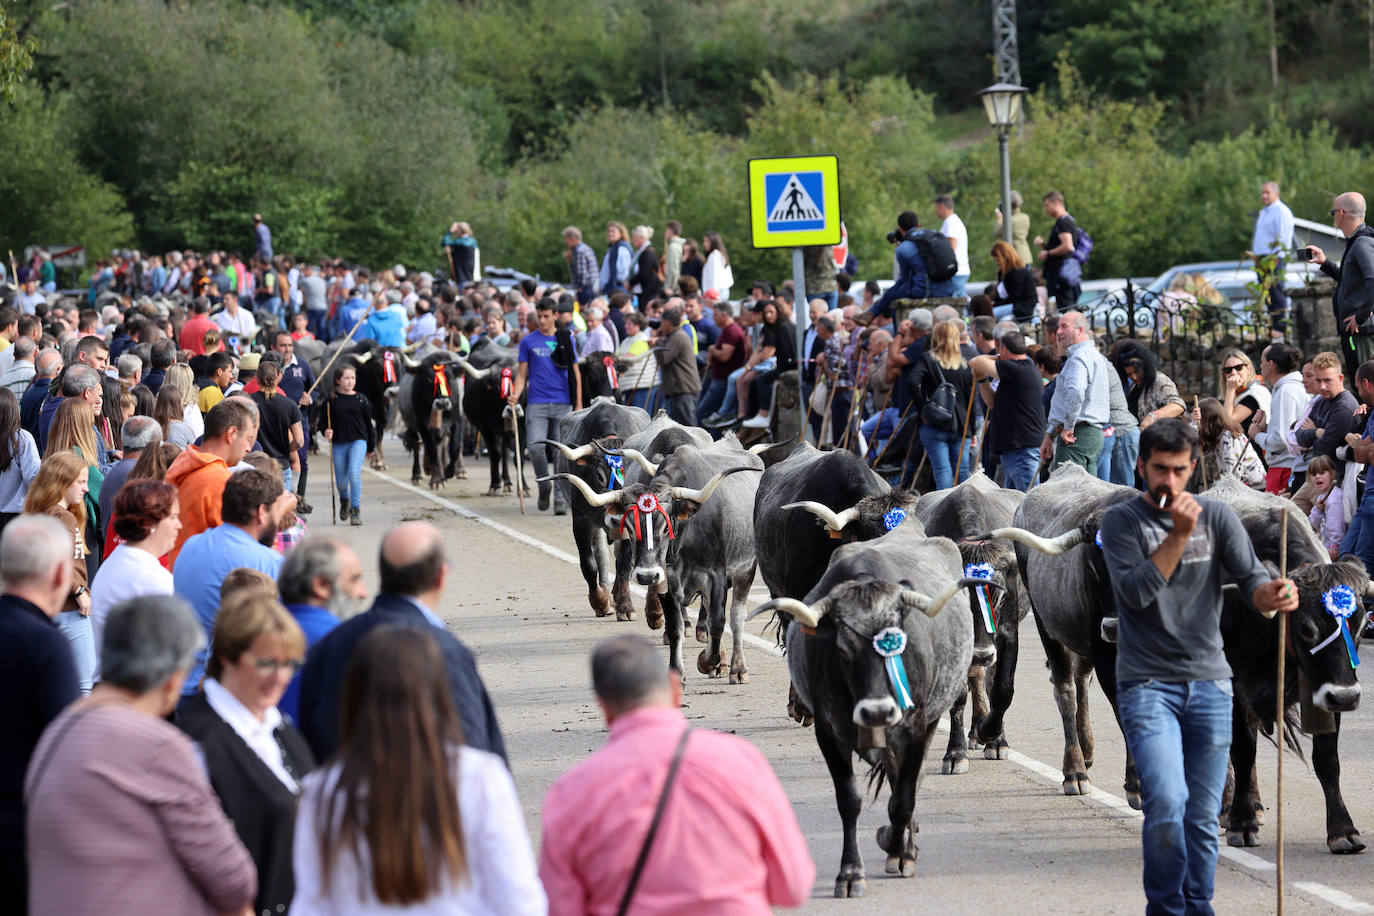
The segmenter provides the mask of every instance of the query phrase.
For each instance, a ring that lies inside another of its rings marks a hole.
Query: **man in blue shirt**
[[[321,640],[338,626],[341,620],[348,619],[365,610],[369,596],[359,558],[351,548],[339,540],[327,537],[309,537],[296,546],[286,557],[282,565],[278,583],[282,602],[300,626],[305,636],[307,649]],[[299,672],[287,689],[278,705],[281,712],[294,720],[298,718],[300,679]]]
[[[575,344],[567,329],[556,329],[555,301],[547,297],[539,300],[536,306],[537,328],[521,339],[518,354],[518,369],[507,400],[513,410],[528,385],[529,391],[525,417],[527,442],[559,439],[559,420],[574,409],[581,409],[581,383]],[[539,483],[538,509],[545,512],[549,507],[551,492],[554,498],[556,515],[567,514],[566,498],[562,489],[553,487],[550,481]],[[537,477],[546,477],[549,472],[548,446],[531,448],[531,459]]]
[[[1257,215],[1251,248],[1247,255],[1255,260],[1260,279],[1264,280],[1264,274],[1259,266],[1259,259],[1269,255],[1278,255],[1273,269],[1274,281],[1269,292],[1268,308],[1273,329],[1281,332],[1286,326],[1288,299],[1283,286],[1286,255],[1293,246],[1294,218],[1291,210],[1280,198],[1280,188],[1278,182],[1270,180],[1262,185],[1260,197],[1263,204]]]
[[[284,512],[295,499],[284,493],[281,481],[255,468],[234,473],[225,485],[221,512],[222,524],[187,539],[173,564],[174,592],[189,603],[203,627],[209,644],[220,603],[221,583],[230,572],[239,568],[256,569],[276,579],[284,560],[272,547]],[[182,695],[191,695],[198,691],[209,649],[202,649],[185,681]]]
[[[908,210],[899,214],[897,235],[901,238],[895,253],[899,274],[898,279],[874,305],[868,314],[856,316],[856,322],[866,325],[877,315],[891,315],[893,306],[899,300],[953,296],[953,287],[951,281],[930,281],[928,274],[928,269],[916,240],[922,232],[916,212]]]

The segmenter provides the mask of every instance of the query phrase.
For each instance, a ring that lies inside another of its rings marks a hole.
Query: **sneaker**
[[[550,491],[546,490],[542,490],[539,494],[537,506],[538,511],[547,511],[550,505],[551,495]]]
[[[715,412],[700,423],[705,427],[717,427],[726,425],[734,422],[738,419],[732,414],[727,414]]]
[[[748,429],[765,429],[769,427],[770,423],[770,417],[760,414],[742,422],[741,427]]]
[[[1114,617],[1104,617],[1101,624],[1100,630],[1100,634],[1104,642],[1117,644],[1118,618]]]
[[[302,498],[298,497],[298,501],[295,510],[298,515],[308,515],[312,513],[313,507]]]
[[[361,520],[360,509],[354,508],[351,512],[349,521],[351,526],[360,526],[363,524]]]

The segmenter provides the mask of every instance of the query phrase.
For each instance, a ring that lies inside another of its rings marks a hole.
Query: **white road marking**
[[[367,472],[402,489],[413,493],[462,517],[479,523],[550,556],[576,566],[580,564],[577,557],[462,506],[450,500],[370,468],[364,468]],[[1344,892],[1319,883],[1294,881],[1289,887],[1348,912],[1374,913],[1374,906]],[[1063,776],[1061,770],[1008,748],[1007,760],[1038,776],[1051,785],[1062,786]],[[1275,864],[1259,856],[1221,843],[1219,850],[1220,856],[1238,866],[1257,872],[1275,872]],[[1141,820],[1144,814],[1130,806],[1125,799],[1094,787],[1085,797],[1125,817]],[[783,651],[774,644],[747,632],[743,637],[746,643],[778,657],[783,657]],[[767,589],[756,586],[750,590],[751,604],[756,597],[760,602],[769,598]],[[937,727],[939,731],[948,732],[947,718],[942,717]],[[641,587],[631,585],[631,590],[642,597],[645,593]]]

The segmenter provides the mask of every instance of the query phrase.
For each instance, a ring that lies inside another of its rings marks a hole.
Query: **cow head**
[[[1350,712],[1358,707],[1361,691],[1342,630],[1339,614],[1348,610],[1345,620],[1352,643],[1356,648],[1365,622],[1364,602],[1371,600],[1373,588],[1361,563],[1342,561],[1324,565],[1307,565],[1293,572],[1290,576],[1299,588],[1299,608],[1291,614],[1289,625],[1292,655],[1312,686],[1314,705],[1329,712]]]
[[[832,537],[846,542],[865,541],[880,537],[911,517],[917,499],[916,494],[903,490],[896,489],[865,497],[851,507],[837,512],[818,502],[806,501],[784,505],[783,509],[803,509],[813,514],[830,532]]]
[[[624,465],[626,457],[605,447],[599,447],[596,441],[573,447],[555,440],[536,440],[529,443],[530,447],[541,446],[551,446],[561,454],[569,473],[582,479],[597,493],[624,485]],[[605,442],[618,442],[618,436],[612,433],[601,440]]]
[[[776,598],[751,611],[749,618],[772,609],[791,615],[804,630],[833,644],[834,653],[826,653],[839,668],[855,701],[851,716],[854,724],[862,728],[880,728],[896,725],[911,702],[910,694],[904,697],[888,657],[896,658],[901,680],[905,684],[907,668],[904,661],[916,630],[907,621],[913,610],[934,618],[961,589],[986,585],[980,579],[959,578],[933,596],[896,583],[876,581],[848,581],[834,588],[831,593],[810,605],[792,598]]]
[[[590,505],[604,508],[608,518],[617,517],[615,536],[632,540],[633,575],[639,584],[663,593],[667,588],[667,560],[670,547],[679,535],[681,526],[709,500],[726,476],[743,471],[760,471],[751,467],[737,467],[718,472],[700,489],[671,485],[661,480],[633,484],[598,494],[579,477],[571,474],[556,474],[539,480],[566,479],[578,490]]]

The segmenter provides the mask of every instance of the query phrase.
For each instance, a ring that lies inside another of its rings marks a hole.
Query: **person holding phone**
[[[1314,245],[1307,246],[1311,261],[1338,283],[1331,303],[1341,337],[1341,352],[1348,376],[1354,377],[1360,365],[1374,357],[1374,230],[1365,224],[1366,201],[1363,195],[1352,191],[1337,196],[1330,211],[1334,224],[1345,235],[1347,242],[1339,266],[1331,263],[1322,249]]]

